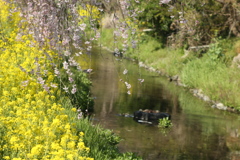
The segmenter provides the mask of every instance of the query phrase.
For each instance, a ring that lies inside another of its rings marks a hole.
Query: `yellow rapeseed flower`
[[[38,156],[42,151],[43,147],[43,146],[39,144],[35,146],[31,149],[31,154]]]
[[[19,142],[19,138],[15,136],[12,136],[10,139],[10,143],[13,144],[15,144],[18,140]]]
[[[75,108],[70,109],[74,112],[76,112],[78,110]]]
[[[74,155],[72,154],[68,154],[67,157],[68,160],[73,160],[74,159]]]
[[[3,159],[7,160],[11,158],[9,156],[5,156],[4,155]]]
[[[82,157],[80,153],[86,155],[89,150],[85,145],[83,141],[84,132],[82,132],[78,135],[74,124],[70,123],[72,118],[65,114],[65,108],[63,108],[55,96],[62,96],[61,92],[58,88],[50,89],[50,94],[44,90],[37,80],[36,76],[26,73],[32,70],[36,71],[35,58],[39,57],[40,71],[45,81],[46,85],[51,86],[55,74],[50,69],[50,62],[39,48],[38,44],[34,41],[32,36],[26,33],[18,33],[19,30],[18,25],[21,21],[21,17],[19,16],[19,12],[10,13],[10,9],[14,10],[13,4],[4,2],[3,0],[0,0],[0,17],[1,21],[0,30],[3,39],[0,40],[0,48],[4,48],[0,52],[0,127],[3,128],[0,143],[4,141],[4,145],[0,147],[2,155],[8,155],[2,158],[5,159],[19,160],[30,159],[54,159],[59,160],[67,158],[77,160],[82,159],[86,159],[89,157]],[[48,51],[47,48],[43,49],[50,55],[55,56],[58,54],[52,51]],[[26,22],[24,22],[21,26],[23,32]],[[74,108],[72,112],[77,112]],[[43,70],[49,70],[46,72]]]
[[[83,150],[85,147],[84,142],[79,142],[77,145],[79,150]]]
[[[80,137],[84,136],[84,134],[85,133],[81,132],[79,134]]]
[[[69,149],[75,149],[76,145],[77,144],[73,141],[69,141],[71,142],[68,142],[67,147]]]

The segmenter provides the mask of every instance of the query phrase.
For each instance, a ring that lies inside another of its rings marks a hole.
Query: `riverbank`
[[[0,20],[0,31],[0,100],[0,157],[3,159],[10,159],[14,160],[23,159],[67,159],[71,160],[76,159],[86,160],[101,159],[105,160],[114,159],[141,159],[130,153],[119,153],[117,145],[121,139],[110,131],[97,126],[93,125],[89,119],[83,117],[80,106],[85,107],[91,103],[91,99],[88,94],[89,92],[90,83],[86,75],[77,69],[75,61],[70,58],[72,63],[71,65],[66,64],[66,59],[56,56],[59,55],[47,46],[41,46],[38,42],[34,40],[33,36],[27,32],[28,30],[26,23],[21,19],[20,14],[14,7],[14,5],[0,0],[1,9]],[[72,75],[69,79],[68,74]],[[65,69],[68,73],[64,72]]]
[[[240,42],[239,39],[229,40],[216,40],[216,42],[210,45],[210,47],[208,51],[185,50],[180,48],[176,49],[164,46],[154,38],[148,36],[142,32],[138,40],[139,44],[136,49],[130,49],[124,53],[124,56],[133,59],[139,63],[139,66],[144,67],[152,71],[156,71],[162,75],[167,76],[170,80],[177,81],[181,85],[188,88],[196,96],[210,103],[212,107],[233,112],[238,112],[240,108],[239,91],[240,87],[238,62],[235,57],[238,55],[239,46]],[[111,29],[103,29],[102,34],[101,44],[107,45],[110,50],[114,50],[116,46],[113,42]],[[117,44],[121,47],[121,40],[119,40]]]

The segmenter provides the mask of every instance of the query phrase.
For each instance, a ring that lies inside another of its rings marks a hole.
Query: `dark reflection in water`
[[[125,60],[120,61],[108,53],[101,53],[96,52],[91,59],[94,72],[91,76],[93,82],[92,93],[96,98],[94,107],[95,113],[95,119],[94,123],[99,123],[105,128],[111,129],[123,138],[119,145],[120,152],[134,152],[141,156],[146,160],[170,159],[171,160],[201,160],[210,160],[240,159],[239,120],[238,115],[212,109],[209,104],[206,104],[189,94],[187,90],[179,87],[154,73],[150,73],[144,69],[140,69],[137,65]],[[136,122],[131,118],[116,116],[120,113],[131,113],[140,109],[152,109],[170,113],[172,116],[173,127],[165,134],[156,126],[140,124]],[[121,81],[126,81],[132,85],[131,95],[127,95],[127,90],[125,84]],[[128,69],[128,73],[125,75],[122,74],[124,69]],[[139,78],[144,79],[143,84],[138,81]]]

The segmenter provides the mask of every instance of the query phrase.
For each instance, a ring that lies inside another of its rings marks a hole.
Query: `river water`
[[[239,116],[236,114],[218,110],[211,108],[211,105],[202,101],[190,94],[188,90],[178,86],[157,74],[138,67],[134,62],[115,57],[106,51],[97,50],[90,58],[91,61],[90,66],[85,66],[94,69],[90,77],[93,83],[92,90],[92,96],[96,97],[94,109],[94,123],[100,124],[103,128],[110,129],[117,134],[123,139],[118,146],[121,152],[133,152],[140,156],[145,160],[203,160],[224,160],[228,159],[235,160],[240,159],[240,143],[239,132],[240,134]],[[147,124],[141,124],[136,122],[131,118],[118,116],[119,113],[131,113],[140,109],[147,109],[158,110],[171,114],[173,126],[170,129],[162,130],[156,126]],[[131,84],[130,95],[127,92],[125,81]],[[126,68],[129,72],[124,75],[123,72]],[[138,79],[144,79],[144,82],[141,83]]]

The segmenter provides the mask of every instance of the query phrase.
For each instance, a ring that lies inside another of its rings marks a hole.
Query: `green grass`
[[[103,46],[107,47],[111,50],[114,50],[116,48],[121,49],[123,48],[122,44],[123,40],[121,38],[115,37],[114,36],[114,29],[102,29],[101,31],[100,29],[101,37],[98,41],[98,43],[102,45]],[[114,43],[115,40],[118,43]]]
[[[117,145],[121,140],[121,138],[110,130],[106,129],[104,129],[99,125],[93,125],[93,123],[87,118],[77,119],[77,114],[77,113],[71,111],[72,107],[71,102],[67,99],[63,99],[62,102],[63,106],[66,108],[65,113],[70,117],[76,117],[71,119],[71,123],[72,123],[76,124],[76,128],[78,132],[84,132],[84,144],[91,149],[88,156],[93,158],[97,160],[140,160],[141,158],[136,156],[132,153],[126,152],[128,153],[120,153],[117,147]]]
[[[240,101],[238,97],[240,97],[239,88],[240,90],[240,83],[239,81],[240,77],[239,73],[239,69],[227,67],[225,64],[220,61],[216,63],[215,63],[210,60],[209,60],[207,56],[200,59],[197,59],[187,64],[183,69],[181,73],[181,78],[184,84],[185,84],[191,88],[195,88],[202,89],[204,93],[214,100],[219,101],[229,106],[234,107],[237,109],[240,109]]]
[[[145,35],[146,39],[145,40],[141,42],[138,48],[133,51],[127,52],[126,56],[137,59],[143,62],[149,66],[151,66],[157,69],[170,75],[175,75],[179,73],[184,64],[184,59],[181,57],[185,54],[184,53],[182,49],[176,49],[164,48],[163,45],[156,40]]]

